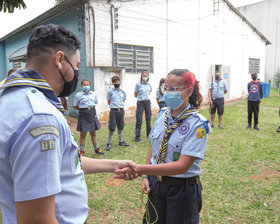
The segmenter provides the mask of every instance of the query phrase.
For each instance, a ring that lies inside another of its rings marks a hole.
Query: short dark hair
[[[120,77],[118,76],[113,76],[111,79],[112,84],[113,83],[117,81],[120,81]]]
[[[71,55],[81,48],[81,44],[77,37],[70,31],[66,29],[62,26],[53,24],[46,25],[41,25],[35,28],[32,33],[30,37],[27,49],[27,62],[35,57],[42,56],[42,54],[51,54],[55,53],[60,50],[66,52]]]
[[[90,86],[91,85],[91,81],[87,79],[82,79],[81,81],[81,85],[85,84],[83,83],[85,82],[89,82]]]

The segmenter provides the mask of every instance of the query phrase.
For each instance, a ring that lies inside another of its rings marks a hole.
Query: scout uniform
[[[156,97],[158,100],[160,109],[164,107],[166,107],[166,105],[164,101],[164,96],[160,94],[159,87],[156,92]]]
[[[227,87],[226,83],[221,79],[219,79],[219,81],[214,80],[213,83],[213,87],[212,96],[213,106],[211,109],[211,114],[215,114],[217,108],[217,112],[219,115],[223,115],[224,111],[224,92],[228,90]],[[210,83],[210,90],[212,87],[212,83]]]
[[[2,131],[0,137],[0,202],[2,213],[2,219],[4,224],[17,223],[16,210],[16,202],[32,200],[53,195],[56,195],[55,200],[55,215],[59,223],[65,223],[69,224],[84,223],[88,214],[88,194],[85,182],[84,174],[81,168],[79,159],[78,148],[63,113],[63,108],[52,89],[41,75],[31,69],[22,69],[7,78],[7,80],[0,88],[0,126]]]
[[[118,131],[119,130],[123,130],[124,126],[124,113],[125,115],[124,108],[124,101],[127,99],[125,91],[124,91],[121,89],[116,89],[115,87],[110,89],[107,95],[107,100],[110,100],[110,109],[109,126],[109,130],[113,132],[115,131],[115,128],[117,124]]]
[[[82,132],[90,132],[94,131],[99,130],[101,126],[97,117],[96,112],[95,106],[98,102],[97,97],[94,91],[90,91],[87,93],[83,91],[79,91],[75,96],[73,106],[78,106],[79,110],[78,122],[77,127],[77,131]]]
[[[171,134],[167,142],[167,149],[164,160],[159,163],[159,153],[163,139],[166,135],[165,129],[165,125],[167,125],[169,129],[178,122],[180,116],[186,112],[187,110],[192,111],[193,108],[189,105],[179,116],[173,119],[168,107],[160,110],[150,134],[149,137],[151,141],[152,153],[151,164],[166,163],[177,161],[181,155],[186,155],[197,158],[190,168],[183,174],[168,176],[155,176],[151,175],[148,177],[151,190],[149,196],[148,211],[150,218],[150,223],[152,223],[158,218],[157,223],[165,223],[169,224],[174,223],[183,223],[183,220],[192,220],[192,223],[199,223],[199,212],[202,206],[201,195],[201,184],[199,178],[201,171],[199,164],[200,160],[204,160],[204,153],[206,149],[208,132],[208,123],[206,119],[195,110],[189,113],[188,115]],[[142,222],[146,223],[145,218]]]
[[[152,91],[152,87],[148,82],[144,83],[145,82],[140,82],[135,85],[135,90],[133,91],[137,93],[137,101],[136,120],[135,140],[138,141],[140,140],[142,122],[143,112],[145,109],[146,129],[146,133],[148,137],[151,130],[151,107],[150,94]]]

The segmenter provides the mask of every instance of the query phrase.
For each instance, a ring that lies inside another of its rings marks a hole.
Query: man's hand
[[[210,108],[212,108],[213,102],[210,98],[209,100],[209,104]]]
[[[119,160],[114,172],[116,175],[113,177],[119,179],[131,180],[137,178],[138,176],[136,169],[136,163],[130,160]]]

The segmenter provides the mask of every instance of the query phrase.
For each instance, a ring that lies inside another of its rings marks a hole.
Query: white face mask
[[[148,81],[148,77],[142,77],[142,79],[145,83],[146,82]]]

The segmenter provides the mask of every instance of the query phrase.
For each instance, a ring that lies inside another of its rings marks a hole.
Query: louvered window
[[[124,67],[126,71],[127,72],[138,73],[145,69],[146,70],[148,70],[151,74],[153,71],[153,48],[151,47],[137,46],[135,45],[117,44],[118,43],[114,44],[114,65],[118,67]]]
[[[253,58],[249,58],[249,73],[256,72],[258,75],[260,71],[260,59]]]

